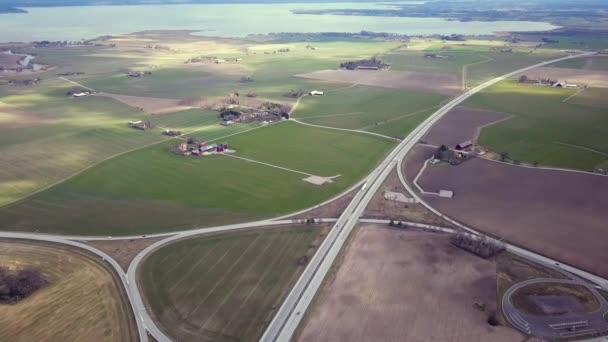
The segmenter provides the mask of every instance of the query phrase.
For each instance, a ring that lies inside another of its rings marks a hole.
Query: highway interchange
[[[371,200],[389,174],[397,167],[400,180],[410,195],[432,212],[475,235],[484,235],[447,217],[426,203],[409,185],[403,177],[401,165],[404,158],[433,126],[437,122],[452,109],[473,95],[498,82],[529,70],[568,59],[588,56],[594,54],[590,52],[565,57],[541,63],[518,70],[494,79],[469,90],[455,98],[432,115],[407,136],[366,178],[340,195],[314,207],[295,214],[303,213],[330,202],[355,189],[360,188],[353,199],[338,219],[328,219],[323,222],[335,222],[333,227],[311,260],[266,330],[260,341],[266,342],[290,340],[344,244],[352,231],[360,221],[369,221],[360,219]],[[121,279],[136,320],[140,341],[148,341],[148,333],[160,342],[172,341],[156,324],[147,311],[137,281],[137,274],[140,264],[151,253],[162,246],[178,240],[210,233],[290,224],[294,222],[285,218],[294,214],[278,218],[254,222],[162,234],[120,237],[57,236],[45,234],[0,232],[0,238],[17,239],[26,239],[65,244],[84,249],[97,255],[112,266]],[[152,237],[165,237],[139,253],[134,259],[125,273],[115,260],[105,253],[80,241],[117,239],[142,239]],[[568,272],[608,290],[608,280],[521,248],[506,244],[508,251],[532,261]],[[419,228],[436,229],[443,228],[422,225]]]

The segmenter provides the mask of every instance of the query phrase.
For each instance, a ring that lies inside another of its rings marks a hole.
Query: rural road
[[[393,168],[400,163],[403,158],[432,127],[438,121],[452,109],[480,91],[508,78],[535,68],[570,59],[595,54],[591,52],[556,59],[520,69],[484,83],[456,97],[428,118],[405,138],[368,177],[366,182],[342,214],[308,265],[272,321],[262,337],[261,342],[282,341],[289,341],[298,326],[316,293],[335,260],[344,243],[358,222],[361,215],[374,195]],[[419,196],[414,197],[419,200]]]
[[[305,210],[278,218],[247,223],[186,231],[128,237],[105,237],[59,236],[45,234],[15,233],[1,232],[0,238],[27,239],[67,244],[90,251],[110,263],[120,277],[135,315],[137,323],[140,341],[148,341],[146,330],[159,342],[172,341],[156,324],[147,311],[137,283],[137,271],[142,261],[152,252],[165,245],[178,240],[204,234],[254,228],[274,226],[294,222],[285,218],[306,212],[319,207],[345,195],[351,191],[360,188],[354,198],[337,220],[329,219],[325,221],[336,223],[313,257],[282,305],[262,337],[261,341],[289,341],[329,270],[351,232],[357,224],[366,207],[385,179],[435,123],[452,109],[476,93],[494,84],[517,74],[542,66],[564,60],[594,54],[587,53],[579,55],[564,57],[518,70],[480,85],[458,96],[433,114],[405,138],[368,176],[345,192],[321,204]],[[105,240],[150,237],[167,237],[151,245],[139,253],[131,263],[126,274],[110,256],[88,245],[70,240]],[[509,251],[532,260],[546,264],[558,265],[561,269],[575,274],[608,289],[608,280],[590,274],[517,247],[506,245]],[[409,192],[419,201],[441,217],[446,217],[423,202],[417,194],[405,184]],[[459,226],[479,235],[474,230],[455,222]]]

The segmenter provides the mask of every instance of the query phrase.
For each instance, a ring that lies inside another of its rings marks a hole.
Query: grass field
[[[514,79],[500,83],[476,95],[464,104],[468,106],[497,111],[515,115],[512,119],[487,128],[482,131],[479,142],[495,151],[507,151],[513,159],[529,162],[537,161],[544,165],[590,170],[606,160],[604,153],[608,153],[608,142],[605,138],[608,133],[608,118],[605,114],[605,108],[591,106],[564,100],[574,94],[577,90],[553,88],[519,84]],[[594,152],[585,148],[599,151]]]
[[[488,61],[472,65],[467,68],[467,73],[466,77],[467,87],[472,87],[483,83],[491,79],[522,68],[549,60],[565,56],[560,52],[541,51],[536,53],[522,52],[512,52],[508,53],[492,52],[485,55]]]
[[[550,66],[563,68],[582,69],[595,70],[603,71],[608,70],[608,56],[597,56],[595,57],[591,57],[571,59],[559,62]]]
[[[355,86],[329,92],[324,96],[303,98],[294,114],[294,118],[312,124],[335,127],[387,133],[397,136],[405,136],[418,123],[428,116],[430,111],[436,110],[446,97],[441,95],[363,86]]]
[[[327,177],[340,175],[333,184],[319,187],[302,181],[305,175],[223,156],[213,156],[205,158],[188,158],[174,154],[171,150],[177,144],[175,140],[127,154],[103,163],[62,184],[15,204],[0,209],[0,222],[4,229],[99,235],[119,235],[156,232],[231,223],[284,214],[309,207],[343,191],[360,179],[382,158],[395,143],[389,140],[365,135],[303,126],[293,123],[280,123],[220,140],[228,142],[231,148],[237,151],[236,155],[311,174]],[[227,129],[221,127],[206,132],[209,140],[238,129],[239,124]]]
[[[147,303],[155,319],[169,336],[177,340],[234,341],[257,341],[277,310],[289,290],[324,237],[325,229],[318,227],[300,226],[276,228],[234,233],[226,233],[195,238],[174,243],[158,250],[145,261],[141,269],[140,280]]]
[[[560,52],[547,49],[534,50],[519,46],[510,45],[503,41],[493,41],[471,40],[463,42],[448,42],[429,39],[430,40],[412,40],[408,49],[399,49],[393,50],[382,56],[394,70],[417,71],[438,72],[463,75],[464,69],[467,87],[473,87],[493,78],[523,67],[531,65],[564,55]],[[426,53],[435,53],[448,58],[425,58]],[[500,52],[499,49],[510,49],[512,52]]]
[[[56,181],[98,161],[119,153],[141,146],[165,139],[159,132],[137,132],[127,127],[127,122],[136,119],[145,119],[145,114],[108,98],[92,97],[77,99],[66,97],[65,93],[70,87],[60,80],[49,80],[36,91],[28,89],[17,95],[12,95],[1,98],[0,115],[5,120],[0,120],[0,163],[3,167],[0,171],[0,206],[13,201],[17,198]]]
[[[119,281],[106,266],[101,264],[100,260],[80,251],[60,246],[17,241],[0,240],[0,266],[16,269],[25,268],[35,268],[42,272],[49,281],[50,285],[36,292],[28,298],[12,305],[2,305],[0,311],[0,340],[17,342],[46,341],[138,341],[137,332],[129,305],[123,298],[124,295],[119,287]]]

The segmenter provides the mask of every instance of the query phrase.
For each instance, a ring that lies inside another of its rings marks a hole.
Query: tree
[[[509,152],[505,151],[501,152],[500,153],[500,157],[502,162],[504,162],[509,159],[510,159]]]
[[[523,75],[519,77],[519,83],[525,83],[529,80],[528,79],[527,75]]]
[[[534,167],[538,167],[539,166],[539,162],[538,161],[534,161],[533,164]]]

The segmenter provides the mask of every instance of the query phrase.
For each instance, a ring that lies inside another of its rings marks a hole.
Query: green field
[[[140,274],[144,295],[153,316],[169,336],[177,340],[235,341],[257,341],[283,301],[289,290],[324,237],[323,228],[304,226],[286,226],[276,228],[230,233],[199,237],[174,243],[158,250],[145,260]]]
[[[68,98],[65,94],[70,88],[65,81],[55,79],[44,82],[39,86],[0,98],[0,163],[3,167],[0,171],[0,205],[6,204],[22,196],[69,175],[107,157],[165,139],[159,132],[140,132],[127,128],[127,121],[145,119],[145,114],[108,98],[94,96],[80,99]]]
[[[482,130],[479,142],[497,152],[508,151],[512,159],[531,163],[536,161],[543,165],[572,168],[586,170],[592,170],[607,160],[608,146],[608,118],[605,107],[592,106],[586,102],[563,101],[574,94],[577,90],[524,85],[511,80],[500,83],[476,95],[464,104],[468,106],[513,114],[514,118]],[[592,149],[599,152],[587,150]]]
[[[0,225],[9,230],[101,235],[121,235],[158,232],[239,222],[284,214],[312,206],[343,191],[367,174],[378,161],[382,159],[395,142],[362,134],[307,127],[292,123],[280,123],[224,139],[220,137],[239,132],[239,125],[207,131],[205,139],[226,141],[238,156],[325,177],[340,175],[333,184],[318,186],[304,182],[305,175],[224,156],[184,157],[171,152],[178,140],[174,140],[120,156],[105,162],[61,184],[18,203],[0,209]]]
[[[470,65],[467,69],[467,86],[472,87],[494,78],[522,68],[564,56],[561,52],[553,52],[542,51],[534,53],[522,52],[493,52],[486,54],[487,62]]]
[[[599,56],[595,57],[577,58],[567,60],[552,64],[551,66],[555,67],[577,69],[582,69],[593,70],[604,71],[608,70],[608,56]]]
[[[294,114],[294,118],[309,123],[318,125],[352,129],[373,131],[395,136],[406,136],[412,129],[432,112],[438,109],[440,104],[446,97],[441,95],[400,90],[363,86],[355,86],[327,92],[325,96],[303,98]]]

